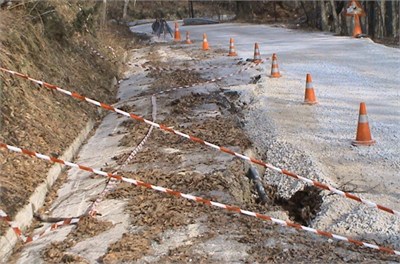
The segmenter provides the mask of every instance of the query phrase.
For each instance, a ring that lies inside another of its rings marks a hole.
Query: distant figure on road
[[[160,22],[158,18],[157,18],[155,22],[153,23],[152,24],[152,34],[155,34],[160,26]]]
[[[165,20],[161,18],[159,19],[157,18],[155,22],[151,25],[153,34],[156,34],[160,39],[160,36],[163,32],[164,36],[164,40],[168,32],[173,38],[172,30],[171,28]]]

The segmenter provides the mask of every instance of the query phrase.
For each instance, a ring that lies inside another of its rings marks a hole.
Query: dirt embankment
[[[29,2],[31,3],[19,3],[6,10],[0,10],[0,65],[5,68],[26,74],[34,78],[107,102],[114,102],[116,89],[111,86],[111,78],[118,77],[122,64],[112,62],[121,60],[125,49],[135,44],[128,30],[116,25],[108,25],[101,30],[98,26],[94,3],[87,3],[52,1]],[[101,118],[97,109],[33,84],[26,80],[0,72],[0,141],[9,144],[56,156],[61,155],[84,127],[89,119],[97,119]],[[25,204],[37,185],[44,181],[47,170],[52,165],[1,150],[0,155],[0,208],[12,217]],[[101,52],[110,61],[104,60],[92,53],[89,47],[84,45],[84,41]],[[0,222],[0,231],[7,225]],[[111,51],[109,47],[113,47],[115,55]]]

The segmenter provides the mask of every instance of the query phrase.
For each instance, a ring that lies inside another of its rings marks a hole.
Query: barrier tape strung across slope
[[[81,95],[75,92],[71,92],[55,85],[34,79],[26,75],[6,69],[0,67],[0,71],[6,72],[11,74],[38,84],[43,87],[63,93],[76,99],[90,103],[107,110],[112,111],[131,118],[143,123],[150,125],[170,133],[178,135],[192,141],[209,147],[255,164],[257,164],[289,177],[299,180],[324,190],[326,190],[352,200],[365,204],[370,207],[381,210],[394,215],[400,216],[400,212],[381,205],[347,192],[342,191],[326,184],[303,177],[287,170],[279,168],[260,160],[255,159],[233,151],[227,148],[216,145],[199,138],[178,131],[164,125],[153,122],[135,114],[126,112],[107,104],[99,102]]]
[[[97,198],[88,209],[87,211],[89,215],[94,216],[98,213],[97,212],[96,208],[101,201],[103,200],[106,195],[114,189],[119,182],[113,178],[110,178],[110,179],[107,183],[104,189],[99,195]],[[125,167],[128,163],[129,164],[139,151],[141,151],[144,145],[150,136],[154,127],[152,126],[151,126],[148,131],[146,135],[130,154],[123,164],[122,164],[115,170],[113,174]],[[156,120],[157,110],[156,97],[154,95],[151,97],[152,107],[152,118],[154,122]]]
[[[0,209],[0,220],[7,222],[14,232],[23,243],[28,243],[34,241],[47,234],[59,228],[60,227],[69,225],[76,224],[80,221],[81,217],[71,217],[63,219],[52,224],[47,228],[43,231],[36,235],[30,236],[25,236],[22,231],[16,223],[12,221],[8,215],[4,211]],[[103,190],[92,204],[86,211],[87,212],[81,216],[88,215],[94,217],[97,213],[96,208],[106,195],[113,190],[120,181],[114,178],[110,178]],[[130,155],[125,161],[118,169],[120,169],[127,165],[133,158],[143,147],[145,143],[149,137],[154,127],[152,125],[144,138],[136,148],[132,151]],[[157,109],[155,96],[153,96],[151,100],[152,100],[152,118],[155,122]]]
[[[110,178],[107,182],[105,187],[102,192],[98,195],[94,202],[89,206],[85,213],[87,215],[94,217],[98,214],[97,208],[100,203],[105,197],[108,193],[112,192],[120,182],[120,181],[117,180],[113,178]]]
[[[106,59],[104,55],[98,50],[94,48],[90,45],[84,40],[83,42],[83,46],[89,48],[93,54],[97,55],[98,56],[103,59]],[[114,59],[118,58],[117,57],[117,56],[114,49],[110,46],[103,46],[106,48],[110,50]]]
[[[114,49],[110,46],[106,46],[106,48],[108,48],[110,50],[112,54],[114,59],[118,57],[117,56]]]
[[[117,60],[115,60],[117,57],[114,51],[111,47],[107,47],[112,49],[113,58],[107,58],[99,51],[95,49],[91,46],[86,43],[86,41],[84,41],[84,46],[88,48],[91,52],[92,54],[97,56],[103,60],[108,61],[114,63],[114,64],[119,63]]]
[[[66,218],[50,225],[48,228],[36,235],[32,236],[25,236],[22,231],[15,222],[11,221],[9,217],[4,211],[0,209],[0,220],[6,221],[16,234],[24,243],[28,243],[34,241],[47,234],[55,230],[60,227],[69,225],[76,224],[80,221],[81,217],[74,217]],[[88,209],[84,215],[89,215],[93,217],[97,214],[96,208],[106,195],[113,190],[120,181],[114,178],[110,178],[104,189],[97,198]],[[130,155],[125,161],[117,170],[122,168],[127,165],[142,148],[149,137],[154,127],[152,125],[144,138],[136,148],[132,151]],[[155,122],[157,109],[155,96],[151,98],[153,107],[152,113],[152,118]]]
[[[15,152],[21,153],[29,156],[64,165],[93,173],[110,178],[113,178],[119,181],[123,181],[134,185],[143,187],[168,194],[177,197],[188,199],[199,203],[224,209],[228,211],[258,218],[265,221],[270,221],[277,224],[320,235],[325,237],[348,242],[356,245],[378,250],[386,253],[398,255],[400,256],[400,251],[396,250],[390,248],[368,243],[351,238],[320,230],[304,226],[288,221],[278,219],[262,214],[245,210],[235,206],[223,204],[199,197],[162,187],[153,185],[142,181],[124,177],[85,166],[56,158],[25,149],[22,149],[18,147],[8,145],[0,142],[0,147]]]
[[[0,220],[7,222],[7,223],[13,230],[19,239],[21,239],[23,243],[28,243],[36,240],[45,235],[58,228],[59,227],[73,224],[77,224],[80,220],[80,218],[68,218],[64,220],[59,221],[50,225],[48,228],[36,235],[32,236],[24,236],[21,229],[20,229],[16,223],[12,221],[8,215],[2,210],[0,208]]]
[[[119,170],[126,166],[127,164],[131,162],[131,161],[136,155],[139,151],[141,151],[144,145],[148,139],[154,127],[152,126],[151,126],[146,135],[136,148],[134,149],[126,160],[117,170]],[[154,94],[151,98],[152,104],[152,118],[153,122],[156,121],[157,109],[156,98]]]

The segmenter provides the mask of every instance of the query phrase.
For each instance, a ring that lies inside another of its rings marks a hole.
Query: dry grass
[[[112,46],[115,50],[120,59],[125,47],[129,42],[127,37],[121,38],[121,45],[118,39],[119,35],[113,34],[116,30],[100,32],[97,37],[70,32],[62,40],[52,37],[48,31],[50,22],[42,19],[33,19],[37,14],[34,9],[22,6],[9,10],[0,10],[0,65],[5,68],[27,74],[31,77],[51,83],[101,101],[113,103],[116,91],[115,87],[110,87],[111,77],[118,76],[121,66],[101,59],[90,54],[89,50],[81,45],[83,40],[93,44],[96,49],[103,49],[104,55],[109,56],[108,49],[104,46]],[[63,153],[72,142],[85,125],[88,120],[100,118],[96,108],[55,92],[34,85],[25,80],[0,72],[0,141],[5,143],[22,147],[57,156]],[[25,204],[36,186],[45,179],[50,164],[7,152],[3,150],[0,153],[0,207],[12,217]],[[57,16],[57,23],[65,23],[65,28],[71,28],[71,23],[78,9],[78,2],[48,1],[42,1],[56,10],[53,16]],[[4,223],[0,223],[0,230],[5,227]]]

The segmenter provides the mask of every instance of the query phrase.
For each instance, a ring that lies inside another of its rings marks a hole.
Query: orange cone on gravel
[[[254,57],[253,62],[256,63],[260,63],[261,61],[261,57],[259,49],[259,47],[258,43],[255,43],[254,52]]]
[[[203,40],[202,49],[205,50],[209,50],[209,46],[206,33],[204,33],[203,36]]]
[[[359,117],[357,129],[356,139],[352,141],[352,145],[358,146],[359,145],[364,145],[368,146],[372,145],[376,143],[376,141],[372,139],[369,126],[366,108],[366,104],[363,102],[360,103],[359,113]]]
[[[230,38],[230,41],[229,52],[228,56],[237,56],[237,54],[235,50],[234,43],[234,39],[232,38]]]
[[[188,44],[192,44],[192,41],[190,39],[189,32],[186,32],[186,42],[184,43]]]
[[[175,22],[175,28],[174,37],[174,41],[181,41],[181,35],[179,30],[179,26],[177,22]]]
[[[306,82],[305,97],[304,104],[308,104],[311,105],[319,103],[317,102],[312,83],[312,79],[310,74],[307,74],[306,77]]]
[[[275,53],[272,56],[271,74],[271,78],[277,78],[281,77],[281,73],[280,75],[278,64],[277,61],[277,57]]]
[[[353,20],[354,18],[354,26],[353,33],[353,37],[357,37],[358,35],[362,34],[361,24],[360,23],[360,19],[358,14],[355,14]]]

